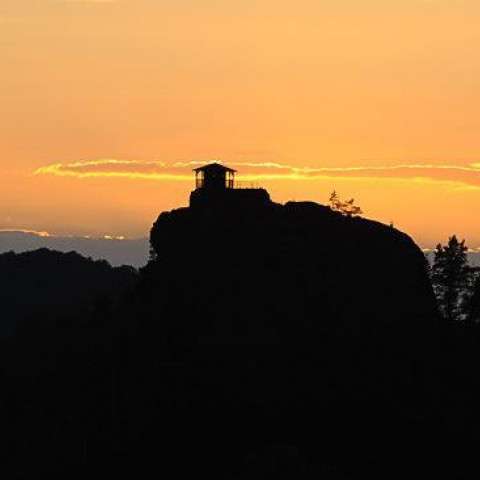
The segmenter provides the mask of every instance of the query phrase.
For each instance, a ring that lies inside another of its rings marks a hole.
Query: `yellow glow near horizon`
[[[86,235],[143,236],[159,212],[186,204],[193,184],[190,169],[204,159],[219,159],[236,167],[245,180],[262,181],[276,201],[311,200],[325,203],[334,187],[344,196],[355,197],[369,217],[396,224],[426,247],[456,232],[472,246],[480,243],[477,220],[480,203],[480,62],[476,51],[480,41],[480,3],[476,0],[390,0],[268,0],[186,1],[118,0],[3,0],[0,10],[1,186],[0,227]]]

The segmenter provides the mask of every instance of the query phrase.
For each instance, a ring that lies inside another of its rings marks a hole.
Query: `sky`
[[[145,237],[159,212],[186,205],[194,184],[191,168],[216,159],[239,170],[239,179],[266,187],[274,201],[309,200],[326,203],[334,188],[342,198],[354,198],[369,218],[389,223],[411,235],[422,247],[432,246],[455,233],[475,249],[480,246],[478,222],[480,199],[480,2],[473,0],[0,0],[0,230],[30,230],[59,235]]]

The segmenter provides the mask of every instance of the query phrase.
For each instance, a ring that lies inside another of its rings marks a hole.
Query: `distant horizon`
[[[0,254],[12,251],[19,253],[35,250],[39,248],[47,248],[66,252],[74,250],[86,257],[90,257],[96,260],[106,260],[114,266],[129,265],[139,268],[147,263],[149,256],[149,236],[130,238],[121,236],[117,237],[106,235],[98,237],[94,236],[58,235],[43,231],[38,232],[22,229],[5,230],[0,228]],[[473,266],[480,266],[480,247],[472,248],[467,241],[469,261]],[[431,260],[436,244],[429,246],[418,245]],[[447,244],[448,237],[436,243]]]
[[[149,242],[147,237],[131,239],[106,236],[96,238],[91,236],[67,236],[47,235],[45,231],[40,233],[29,231],[0,231],[0,254],[10,252],[21,253],[46,248],[63,252],[75,251],[83,256],[98,260],[106,260],[113,266],[130,265],[136,268],[142,267],[149,261]]]
[[[17,233],[30,234],[42,238],[73,238],[99,240],[113,240],[120,241],[124,240],[131,241],[147,239],[148,240],[151,227],[156,219],[162,212],[161,210],[158,214],[146,228],[144,233],[130,234],[123,234],[119,232],[112,234],[106,232],[102,233],[95,231],[88,232],[84,231],[54,231],[46,229],[32,229],[25,227],[3,226],[0,223],[0,234],[13,233]],[[447,234],[442,238],[428,242],[422,242],[417,240],[414,235],[396,225],[392,221],[384,221],[364,215],[360,215],[364,218],[389,225],[393,224],[393,227],[410,236],[423,251],[433,251],[439,243],[446,244],[451,236],[455,235],[459,238],[466,241],[466,243],[472,253],[480,250],[480,246],[475,246],[471,243],[469,238],[462,235],[457,232],[453,231]],[[314,200],[289,200],[292,201],[308,202]],[[172,208],[172,210],[176,208],[184,208],[188,205],[183,205]],[[322,204],[326,205],[327,201]],[[321,204],[320,202],[313,202]]]
[[[4,227],[0,226],[0,235],[5,234],[21,234],[32,235],[39,238],[65,238],[93,240],[120,241],[149,240],[149,228],[144,235],[139,234],[130,236],[121,234],[117,235],[111,235],[106,233],[102,234],[97,232],[87,233],[54,232],[45,230],[32,230],[27,228],[17,227]],[[465,239],[471,253],[480,252],[480,246],[476,247],[469,246],[469,240],[453,232],[445,237],[429,244],[418,243],[415,238],[407,232],[394,225],[394,227],[410,236],[421,249],[425,252],[429,252],[434,250],[438,243],[445,244],[452,235]],[[376,221],[380,221],[369,217],[363,217],[369,220]],[[386,225],[391,225],[387,222],[380,222]]]

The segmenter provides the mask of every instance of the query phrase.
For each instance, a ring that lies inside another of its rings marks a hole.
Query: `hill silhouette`
[[[2,306],[1,320],[5,335],[0,337],[0,380],[2,384],[0,411],[3,427],[0,445],[4,460],[2,472],[9,478],[31,478],[35,471],[51,475],[69,472],[73,479],[84,458],[83,444],[86,432],[98,442],[106,439],[92,429],[97,425],[105,425],[105,419],[111,418],[111,383],[109,379],[112,366],[112,319],[121,297],[135,285],[139,274],[131,267],[112,268],[106,261],[93,261],[74,252],[64,253],[41,249],[20,254],[8,253],[0,255],[0,279]]]
[[[87,308],[89,304],[102,297],[117,296],[137,278],[133,268],[129,267],[112,268],[106,261],[93,261],[82,256],[75,252],[63,253],[44,249],[17,254],[11,252],[0,255],[0,283],[2,291],[2,321],[0,325],[0,334],[12,333],[21,322],[33,322],[37,319],[44,324],[46,316],[56,316],[68,314],[75,308]]]
[[[66,236],[50,235],[45,232],[5,231],[0,230],[0,254],[12,251],[19,253],[47,248],[51,250],[67,253],[74,251],[86,257],[101,260],[105,259],[113,266],[129,265],[138,268],[144,266],[148,259],[148,250],[149,246],[147,238],[131,239],[105,238],[90,238],[75,236]]]
[[[451,438],[468,440],[478,424],[477,332],[446,325],[439,319],[424,255],[408,236],[394,228],[362,218],[344,216],[324,206],[307,202],[272,203],[256,190],[258,201],[244,202],[231,194],[228,202],[196,200],[191,207],[162,213],[151,230],[152,260],[116,301],[97,302],[90,311],[68,311],[59,323],[48,323],[49,313],[37,320],[47,327],[40,331],[31,324],[20,332],[13,349],[7,342],[2,350],[10,429],[5,429],[19,452],[14,467],[17,478],[30,478],[32,472],[47,472],[51,478],[162,475],[181,479],[206,474],[211,478],[403,478],[413,472],[421,476],[455,475],[461,478],[477,469],[460,440],[452,447]]]

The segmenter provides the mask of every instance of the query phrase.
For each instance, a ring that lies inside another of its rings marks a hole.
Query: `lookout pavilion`
[[[218,163],[212,163],[207,165],[194,169],[196,182],[196,188],[215,189],[223,189],[227,188],[232,189],[234,188],[234,179],[236,170],[227,167]]]
[[[206,207],[210,208],[235,207],[239,208],[263,204],[263,205],[271,203],[268,192],[262,188],[249,188],[239,187],[235,181],[235,175],[238,171],[218,163],[211,163],[204,166],[194,169],[195,175],[195,189],[190,196],[190,207]]]

